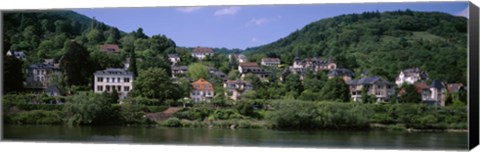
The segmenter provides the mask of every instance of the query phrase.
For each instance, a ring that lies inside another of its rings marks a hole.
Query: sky
[[[116,27],[125,32],[132,32],[139,28],[143,28],[145,34],[149,36],[162,34],[174,40],[177,46],[192,47],[200,46],[209,47],[220,47],[245,49],[245,48],[258,46],[270,43],[287,36],[296,30],[302,28],[310,23],[324,18],[328,18],[344,14],[359,13],[367,11],[385,11],[404,10],[408,9],[416,11],[437,12],[443,12],[458,16],[467,16],[468,10],[468,2],[441,2],[429,3],[423,2],[421,3],[379,3],[357,4],[345,4],[283,5],[230,6],[177,7],[157,7],[135,8],[105,8],[83,9],[74,9],[75,12],[91,17],[108,25]]]

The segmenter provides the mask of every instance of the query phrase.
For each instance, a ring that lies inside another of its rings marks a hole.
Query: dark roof
[[[57,64],[46,62],[42,63],[40,63],[30,64],[28,67],[28,68],[33,69],[45,69],[60,70],[60,69],[57,65]]]
[[[353,77],[355,76],[354,72],[350,71],[352,70],[341,68],[337,68],[339,69],[333,69],[329,71],[328,76],[334,76],[332,77],[343,76],[348,76]]]
[[[120,49],[118,45],[114,44],[105,44],[103,45],[102,45],[100,50],[104,52],[107,52],[120,53]]]
[[[444,88],[443,83],[442,85],[441,81],[437,80],[433,80],[430,86],[431,87],[436,89],[440,89],[439,90]]]
[[[370,77],[366,77],[356,80],[351,80],[347,82],[347,84],[352,85],[369,85],[374,84],[378,82],[383,84],[392,85],[392,83],[386,80],[385,80],[378,76],[368,76]]]
[[[184,71],[188,70],[188,67],[186,66],[171,66],[171,69],[174,70],[186,70]]]
[[[195,53],[214,53],[212,49],[211,48],[203,47],[198,47],[194,48],[192,52]]]
[[[129,75],[133,76],[133,72],[131,72],[127,70],[118,68],[106,68],[108,69],[97,71],[96,70],[95,75]]]
[[[47,92],[57,92],[59,95],[61,93],[57,85],[50,85],[44,90]]]

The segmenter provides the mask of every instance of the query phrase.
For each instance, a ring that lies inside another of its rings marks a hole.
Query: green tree
[[[350,100],[350,95],[348,86],[344,81],[343,79],[339,78],[332,78],[327,81],[325,85],[321,90],[320,92],[322,99],[327,100],[339,100],[345,102],[351,101]]]
[[[97,94],[89,92],[80,92],[79,94],[75,95],[68,99],[68,101],[65,105],[63,110],[66,116],[66,120],[68,124],[73,125],[87,125],[108,124],[118,124],[122,122],[120,118],[118,109],[113,108],[107,97],[106,97],[101,94]]]
[[[4,74],[3,82],[4,86],[4,93],[13,92],[18,92],[23,90],[23,77],[22,66],[23,62],[20,60],[14,57],[10,56],[4,56],[3,74]]]
[[[361,95],[361,102],[366,103],[372,103],[373,100],[368,92],[369,90],[370,89],[366,86],[364,86],[363,88],[362,86]]]
[[[64,49],[65,53],[60,60],[60,65],[66,78],[67,86],[76,85],[88,85],[91,77],[93,73],[93,68],[92,68],[89,54],[84,47],[73,41],[69,41],[71,42],[67,42]]]
[[[209,77],[209,74],[208,67],[202,64],[198,63],[194,63],[189,66],[188,65],[187,75],[193,80],[197,80],[201,78],[206,79],[210,78]]]
[[[228,75],[228,79],[231,80],[235,80],[239,78],[240,74],[238,70],[233,70],[229,72]]]
[[[171,87],[175,87],[171,81],[169,76],[164,69],[156,68],[150,68],[148,69],[139,71],[139,74],[136,79],[133,83],[133,89],[134,95],[139,96],[155,99],[157,99],[161,101],[165,101],[167,99],[171,99],[172,96],[174,92]]]
[[[405,94],[404,94],[399,98],[399,102],[404,103],[418,103],[422,102],[420,93],[417,92],[416,89],[415,85],[411,84],[406,84],[401,87],[405,92]]]
[[[295,74],[290,74],[286,77],[285,86],[287,91],[295,93],[292,95],[296,98],[301,94],[303,90],[303,86],[301,80],[300,81],[300,76]]]

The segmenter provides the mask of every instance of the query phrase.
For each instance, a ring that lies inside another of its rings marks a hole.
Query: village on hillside
[[[209,78],[192,79],[187,75],[188,71],[188,65],[177,65],[183,59],[177,54],[168,54],[168,60],[171,66],[171,81],[175,82],[180,78],[187,78],[191,84],[191,90],[188,96],[183,96],[194,102],[211,102],[213,98],[216,94],[223,94],[230,100],[236,101],[241,99],[243,94],[247,93],[257,86],[244,78],[249,75],[253,75],[259,78],[262,82],[277,81],[283,82],[289,74],[298,75],[301,81],[308,72],[322,72],[327,74],[328,79],[339,78],[347,85],[352,102],[362,102],[362,95],[366,95],[361,92],[366,90],[368,96],[374,97],[376,103],[387,102],[397,102],[397,98],[407,93],[404,89],[396,89],[406,84],[410,84],[415,86],[415,90],[421,97],[421,103],[434,106],[444,106],[448,95],[467,90],[463,83],[446,83],[441,80],[433,80],[429,81],[428,72],[415,67],[399,71],[396,80],[388,80],[380,75],[368,75],[367,72],[360,74],[355,74],[352,70],[339,67],[331,57],[297,58],[294,59],[293,64],[282,68],[281,63],[279,58],[269,57],[262,58],[260,62],[249,61],[245,55],[241,54],[228,54],[229,62],[235,62],[239,75],[237,79],[228,79],[227,74],[213,67],[208,67]],[[24,70],[26,74],[24,85],[27,91],[39,94],[45,94],[52,97],[69,95],[59,89],[58,84],[52,83],[52,78],[62,74],[58,63],[51,59],[44,59],[43,62],[28,65]],[[93,86],[92,90],[96,93],[113,92],[117,92],[119,99],[119,104],[124,99],[128,97],[130,91],[134,89],[135,76],[133,72],[128,70],[130,65],[130,59],[126,58],[124,64],[124,68],[118,68],[112,67],[97,71],[93,75]],[[191,50],[191,56],[195,58],[200,62],[215,54],[211,48],[203,47],[197,47]],[[106,44],[100,46],[100,51],[109,54],[120,54],[120,47],[115,44]],[[22,51],[8,51],[7,56],[11,56],[24,61],[27,55]],[[223,88],[224,92],[215,92],[214,86],[220,86],[217,84],[212,84],[215,79],[219,79]],[[61,99],[48,102],[51,104],[62,104]],[[282,71],[279,73],[274,73],[274,71]]]

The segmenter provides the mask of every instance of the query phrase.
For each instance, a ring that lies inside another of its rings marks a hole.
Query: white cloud
[[[240,9],[240,7],[228,7],[226,8],[225,8],[218,10],[213,14],[216,16],[232,15],[233,15],[237,14]]]
[[[281,19],[283,17],[281,16],[276,16],[278,17],[266,18],[265,17],[259,18],[253,18],[244,25],[246,26],[250,26],[254,25],[257,26],[261,26],[271,22],[277,21]]]
[[[269,22],[269,19],[265,18],[262,18],[258,19],[255,18],[251,19],[249,23],[252,24],[257,25],[261,25],[265,24]]]
[[[184,13],[190,13],[201,9],[203,7],[181,7],[183,8],[178,8],[177,10]]]
[[[465,9],[461,11],[456,14],[458,16],[462,16],[468,18],[469,16],[469,7],[465,8]]]
[[[251,39],[251,43],[252,42],[254,43],[258,41],[256,37],[254,37]]]

